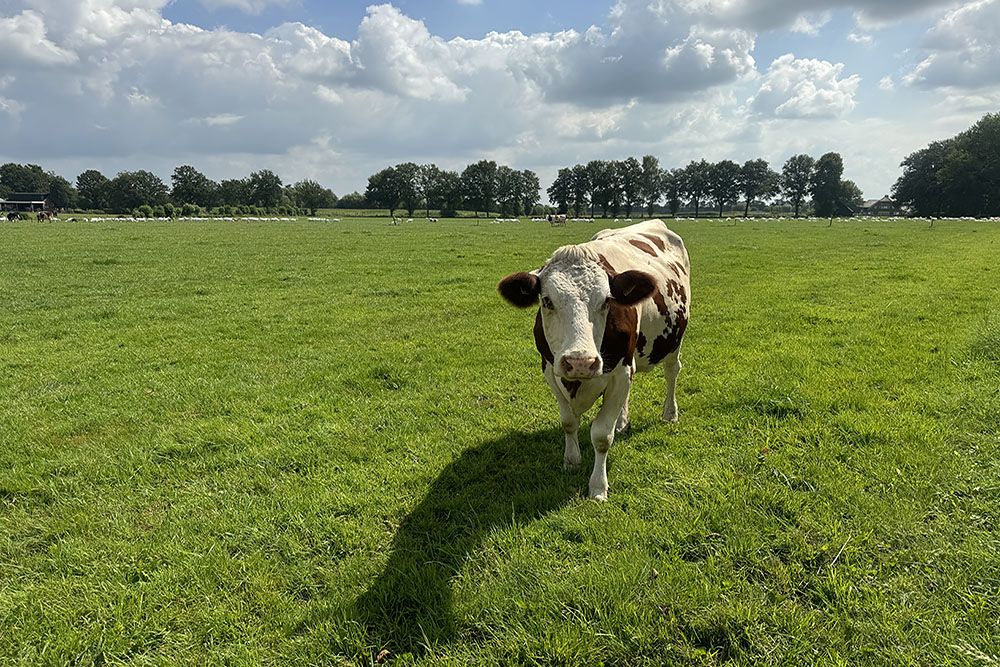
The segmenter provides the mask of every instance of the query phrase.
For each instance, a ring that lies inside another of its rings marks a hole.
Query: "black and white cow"
[[[658,219],[615,230],[603,230],[586,243],[558,248],[541,270],[512,274],[501,281],[497,289],[508,302],[523,309],[541,304],[535,319],[534,336],[545,378],[557,400],[565,436],[564,467],[574,470],[582,462],[577,436],[581,416],[603,395],[602,405],[590,428],[595,461],[589,484],[590,497],[606,501],[608,490],[606,460],[615,435],[628,427],[628,397],[634,373],[662,366],[667,380],[663,420],[676,421],[678,416],[675,394],[677,376],[681,368],[679,350],[690,312],[690,260],[682,239]]]

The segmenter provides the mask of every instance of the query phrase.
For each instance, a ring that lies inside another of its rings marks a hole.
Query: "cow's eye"
[[[554,310],[554,305],[549,297],[546,296],[541,298],[541,303],[544,308],[548,310]]]

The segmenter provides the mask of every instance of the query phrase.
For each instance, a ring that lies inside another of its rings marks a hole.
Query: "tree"
[[[684,169],[682,182],[684,187],[683,194],[687,196],[692,202],[695,208],[695,217],[699,217],[700,202],[707,194],[711,165],[703,159],[697,162],[693,161]]]
[[[946,205],[957,215],[992,216],[1000,215],[1000,135],[1000,113],[986,115],[971,128],[956,136],[947,155],[938,177],[944,185],[947,198]]]
[[[51,177],[40,166],[32,164],[21,165],[14,163],[7,163],[0,166],[0,189],[4,189],[7,195],[14,192],[33,193],[47,193]]]
[[[56,210],[71,209],[76,207],[77,203],[77,192],[69,182],[64,178],[53,173],[49,173],[50,179],[48,190],[48,200],[51,207]]]
[[[912,214],[919,216],[941,215],[945,209],[946,199],[946,191],[939,177],[954,141],[950,139],[932,143],[927,147],[908,156],[901,164],[904,170],[902,175],[896,182],[893,188],[893,198],[900,204],[910,208]]]
[[[245,179],[228,179],[220,181],[218,192],[218,201],[225,206],[243,206],[250,204],[250,187],[249,182]],[[186,203],[194,203],[192,202],[183,202]]]
[[[812,196],[815,215],[822,217],[835,217],[842,205],[840,197],[842,190],[843,160],[839,154],[831,152],[822,156],[816,163],[810,183],[810,192]]]
[[[623,203],[626,217],[631,217],[633,209],[644,200],[643,191],[643,167],[636,158],[630,157],[619,163],[619,174],[623,197]]]
[[[660,167],[658,159],[651,155],[647,155],[642,158],[641,173],[639,180],[639,194],[646,208],[647,217],[652,217],[654,209],[664,193],[664,174]]]
[[[355,191],[339,198],[335,206],[339,209],[360,209],[365,208],[366,204],[365,195]]]
[[[590,175],[587,165],[578,164],[573,167],[572,172],[572,196],[571,201],[576,217],[581,216],[581,210],[586,209],[589,204],[589,194],[591,190]]]
[[[857,184],[850,180],[845,180],[841,182],[841,190],[840,197],[841,201],[851,207],[853,211],[858,211],[864,202],[864,198],[863,193]]]
[[[602,217],[607,217],[609,210],[614,217],[618,215],[624,203],[624,193],[621,161],[609,161],[605,163],[601,196],[602,202]]]
[[[166,203],[168,196],[167,185],[157,176],[148,171],[141,170],[132,172],[121,172],[109,182],[107,190],[109,208],[118,213],[128,213],[143,205],[154,206]]]
[[[412,217],[416,209],[420,202],[419,179],[419,175],[421,170],[418,165],[412,162],[407,162],[395,166],[395,178],[397,179],[401,206],[407,211],[408,215]]]
[[[399,180],[394,167],[388,167],[369,177],[365,198],[368,203],[375,207],[388,209],[393,218],[395,210],[399,207],[402,196]]]
[[[567,213],[571,202],[575,201],[573,196],[574,178],[574,172],[572,168],[563,168],[558,171],[556,178],[547,190],[547,193],[550,203],[556,206],[559,213],[563,214]]]
[[[495,161],[489,160],[482,160],[467,166],[461,175],[462,189],[466,205],[474,211],[477,218],[480,211],[486,212],[488,218],[495,205],[497,188],[497,165]]]
[[[538,175],[534,172],[530,170],[523,170],[520,172],[521,189],[521,203],[525,215],[530,215],[535,207],[540,201],[540,183]]]
[[[250,204],[267,209],[274,209],[280,204],[283,192],[281,179],[271,171],[267,169],[251,173],[248,184]]]
[[[336,195],[329,189],[325,188],[317,182],[312,180],[303,180],[292,186],[292,195],[294,203],[298,207],[308,209],[311,215],[315,216],[320,208],[333,208],[337,202]]]
[[[442,217],[456,217],[462,205],[463,201],[462,181],[459,173],[454,171],[444,170],[440,174],[437,187],[440,198],[440,209]]]
[[[208,208],[217,205],[219,197],[219,185],[190,165],[183,165],[175,168],[171,177],[172,187],[170,195],[172,201],[176,204],[192,203],[202,207]]]
[[[109,181],[99,170],[86,170],[79,175],[76,182],[79,204],[83,208],[89,210],[102,210],[108,208],[107,190]]]
[[[782,191],[794,207],[794,214],[797,219],[800,213],[801,206],[809,190],[816,161],[808,155],[801,154],[790,157],[783,167],[781,179],[781,187]]]
[[[675,217],[679,211],[683,195],[686,190],[685,177],[685,169],[678,169],[663,172],[661,178],[663,193],[666,199],[671,215]]]
[[[587,174],[587,198],[590,204],[590,216],[594,218],[595,206],[601,206],[606,214],[609,200],[608,196],[610,176],[610,167],[607,162],[600,160],[591,160],[585,167]]]
[[[755,199],[770,199],[777,195],[780,189],[780,175],[771,169],[767,161],[763,159],[746,161],[741,169],[739,182],[742,194],[746,201],[744,217],[748,217],[750,206]]]
[[[496,178],[496,198],[498,210],[501,215],[520,215],[520,174],[506,165],[501,165],[497,167]]]
[[[419,167],[416,179],[416,184],[418,196],[424,201],[426,217],[430,218],[430,208],[440,208],[440,196],[439,187],[441,170],[434,164],[426,164]]]
[[[723,216],[725,205],[737,200],[740,193],[740,187],[741,167],[731,160],[723,160],[710,166],[708,178],[707,192],[719,207],[719,218]]]

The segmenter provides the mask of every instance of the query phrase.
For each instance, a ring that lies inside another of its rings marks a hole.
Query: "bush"
[[[182,207],[181,211],[183,216],[194,216],[199,214],[201,210],[199,206],[191,203],[185,203]]]
[[[174,218],[176,214],[176,211],[172,203],[168,202],[162,207],[166,216],[170,218]]]
[[[152,207],[148,204],[144,204],[139,207],[136,210],[138,214],[136,217],[151,218],[154,212]]]
[[[159,218],[166,217],[165,207],[161,205],[157,205],[157,206],[153,208],[153,216]]]

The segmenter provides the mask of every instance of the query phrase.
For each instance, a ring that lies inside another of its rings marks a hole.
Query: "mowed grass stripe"
[[[660,424],[663,377],[639,375],[632,396],[633,432],[612,449],[611,500],[606,506],[584,501],[587,473],[562,474],[558,412],[540,375],[530,333],[532,315],[503,305],[494,285],[506,273],[538,267],[558,245],[586,240],[599,226],[493,225],[466,220],[392,227],[373,219],[338,222],[0,225],[0,547],[0,657],[13,663],[369,663],[385,648],[398,662],[615,664],[820,663],[976,664],[999,654],[998,428],[1000,333],[994,260],[1000,229],[979,223],[853,222],[676,222],[693,258],[693,312],[679,385],[680,425]]]

